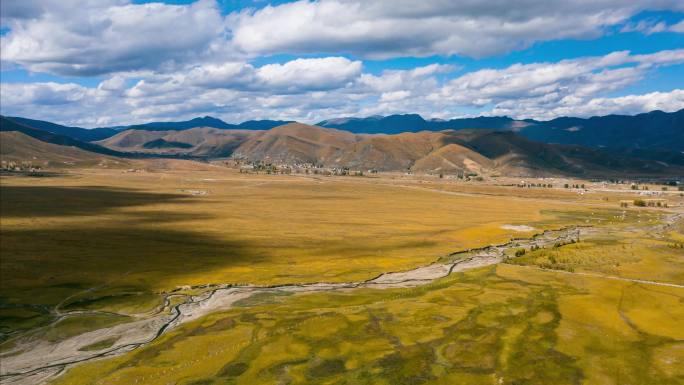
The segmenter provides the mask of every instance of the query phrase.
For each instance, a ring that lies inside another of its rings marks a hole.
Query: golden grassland
[[[574,272],[599,273],[606,275],[635,279],[652,280],[660,282],[680,284],[684,283],[684,249],[680,248],[676,241],[677,236],[659,239],[651,237],[647,234],[631,231],[611,232],[599,238],[593,238],[579,243],[564,245],[557,248],[535,250],[519,258],[513,259],[509,263],[537,266]]]
[[[546,226],[560,226],[554,215],[544,213],[554,207],[552,203],[493,197],[460,196],[359,179],[320,179],[281,176],[243,175],[223,169],[208,167],[203,169],[150,172],[125,172],[121,170],[91,170],[45,178],[3,177],[1,182],[2,224],[2,302],[12,304],[33,304],[34,309],[59,305],[64,309],[97,308],[126,313],[141,312],[156,305],[154,293],[170,290],[178,286],[217,283],[274,284],[367,279],[383,272],[410,268],[428,263],[449,252],[504,241],[520,234],[499,228],[503,224],[521,224],[544,221]]]
[[[267,384],[621,384],[680,384],[684,376],[684,336],[680,326],[684,316],[684,290],[572,275],[503,264],[453,275],[418,288],[384,290],[362,289],[345,292],[307,294],[288,296],[261,296],[229,311],[214,314],[174,330],[152,344],[122,356],[77,367],[52,383],[57,384]]]
[[[36,178],[5,176],[1,179],[0,326],[5,333],[29,329],[33,338],[55,339],[124,321],[127,315],[147,312],[159,305],[160,293],[180,286],[219,283],[273,284],[364,280],[388,271],[403,270],[426,264],[455,251],[503,242],[542,230],[575,224],[610,225],[614,232],[573,244],[533,251],[509,263],[457,274],[414,289],[362,289],[330,293],[255,296],[241,301],[235,309],[210,315],[169,332],[151,344],[118,357],[77,366],[55,380],[55,384],[178,384],[182,385],[295,383],[348,384],[523,384],[527,383],[580,384],[675,384],[684,382],[683,290],[574,274],[569,271],[684,284],[684,253],[673,246],[684,239],[682,223],[660,238],[644,231],[662,219],[662,211],[618,209],[607,192],[585,196],[554,189],[532,193],[489,186],[478,192],[473,186],[400,178],[327,178],[240,174],[226,169],[176,162],[172,170],[154,167],[142,172],[96,169],[64,172],[60,177]],[[75,317],[43,329],[56,311],[84,309],[114,311],[123,316]],[[504,224],[533,226],[536,230],[518,233],[500,228]],[[104,340],[81,349],[95,350],[116,342]]]

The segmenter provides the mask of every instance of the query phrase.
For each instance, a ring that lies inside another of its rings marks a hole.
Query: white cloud
[[[437,92],[429,96],[432,101],[448,101],[466,105],[482,106],[512,100],[532,99],[544,103],[559,102],[568,96],[584,98],[620,89],[643,78],[650,67],[675,64],[684,62],[684,49],[657,52],[646,55],[631,55],[626,51],[615,52],[601,57],[596,57],[565,60],[555,63],[516,64],[504,69],[485,69],[469,73],[450,81]]]
[[[64,105],[80,101],[87,95],[88,89],[73,83],[63,84],[51,82],[41,83],[17,84],[13,83],[7,84],[2,83],[2,99],[4,103],[17,104],[32,104],[46,106]]]
[[[669,27],[668,30],[674,32],[684,33],[684,20],[681,20],[681,21]]]
[[[654,33],[665,32],[668,28],[666,23],[662,21],[659,22],[651,20],[642,20],[635,24],[631,23],[626,24],[621,30],[621,32],[640,32],[646,35],[650,35]]]
[[[562,115],[581,116],[612,113],[637,113],[657,108],[670,111],[682,107],[680,90],[610,99],[609,94],[645,79],[656,67],[684,63],[684,48],[637,55],[622,51],[602,56],[581,58],[548,63],[515,64],[503,69],[483,69],[453,77],[454,67],[436,64],[404,70],[385,70],[378,74],[362,73],[362,62],[339,57],[299,59],[280,64],[270,64],[258,67],[246,62],[229,62],[194,66],[190,69],[164,74],[147,75],[132,86],[128,85],[125,76],[117,75],[104,80],[97,87],[87,87],[72,83],[3,83],[1,89],[2,113],[51,120],[68,124],[94,126],[104,121],[125,124],[155,120],[192,118],[201,115],[214,115],[232,122],[264,118],[314,122],[333,117],[401,113],[419,113],[426,117],[450,118],[468,111],[473,114],[508,115],[518,118],[547,119]]]
[[[303,88],[307,90],[322,90],[343,87],[361,73],[362,65],[361,61],[354,61],[341,57],[326,57],[328,58],[298,59],[282,64],[271,64],[258,68],[257,77],[266,87],[294,92]]]
[[[400,91],[386,92],[382,93],[380,98],[380,102],[391,102],[398,101],[406,99],[410,97],[411,93],[410,91],[402,90]]]
[[[463,55],[477,57],[495,55],[527,47],[536,42],[570,38],[590,38],[602,35],[607,27],[621,25],[638,12],[648,9],[665,9],[684,11],[682,0],[569,0],[560,2],[541,0],[495,0],[484,2],[477,0],[450,1],[440,0],[382,0],[378,1],[340,0],[301,1],[247,10],[223,16],[216,0],[201,0],[185,5],[154,3],[135,4],[128,0],[2,0],[2,24],[11,31],[2,38],[2,62],[17,64],[33,72],[46,72],[62,75],[92,76],[123,72],[148,71],[165,73],[199,65],[220,65],[227,61],[242,61],[262,54],[303,53],[338,55],[348,54],[370,58],[442,55]],[[668,27],[664,23],[642,22],[624,27],[651,34],[662,30],[683,31],[682,22]]]
[[[344,52],[371,58],[384,58],[401,56],[462,55],[477,57],[499,54],[526,47],[535,42],[567,38],[585,38],[600,36],[606,27],[624,22],[633,15],[645,9],[659,9],[684,10],[684,3],[679,0],[599,0],[595,1],[575,0],[556,2],[541,0],[529,0],[517,1],[497,0],[485,2],[472,0],[458,1],[397,1],[323,0],[314,2],[302,1],[244,11],[229,18],[235,47],[247,54]]]
[[[221,37],[224,30],[223,20],[214,0],[202,0],[187,6],[166,5],[161,3],[129,4],[119,1],[54,1],[45,3],[12,1],[8,3],[3,0],[3,10],[9,16],[3,16],[3,22],[10,27],[10,33],[2,37],[2,60],[17,63],[33,72],[46,72],[64,75],[90,76],[115,72],[171,68],[216,53],[215,41]]]
[[[120,92],[125,89],[125,85],[126,79],[122,76],[117,75],[110,78],[101,82],[98,86],[99,90],[115,92]]]
[[[621,32],[638,32],[642,33],[646,35],[650,35],[654,33],[669,32],[684,33],[684,20],[682,20],[677,23],[669,25],[665,22],[652,19],[642,20],[637,23],[629,23],[625,24],[621,30]]]
[[[571,116],[586,117],[613,114],[625,114],[630,115],[658,110],[673,112],[684,108],[684,89],[676,89],[669,92],[655,92],[639,95],[629,95],[611,98],[598,98],[582,99],[568,97],[559,104],[549,107],[544,107],[530,103],[512,101],[501,104],[489,112],[489,115],[506,115],[516,118],[550,119],[561,116]]]

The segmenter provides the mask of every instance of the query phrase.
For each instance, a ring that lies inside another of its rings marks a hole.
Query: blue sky
[[[2,2],[2,59],[0,111],[5,115],[17,115],[88,127],[160,120],[178,120],[207,114],[232,122],[253,119],[293,119],[310,123],[334,117],[417,112],[429,119],[481,115],[507,115],[519,118],[548,119],[559,116],[589,116],[615,113],[634,114],[656,109],[675,111],[684,107],[684,2],[677,0],[642,1],[598,0],[590,3],[579,0],[551,2],[542,0],[445,2],[375,1],[336,0],[285,2],[215,0],[154,2],[150,1],[104,0],[92,3],[64,0],[8,0]]]

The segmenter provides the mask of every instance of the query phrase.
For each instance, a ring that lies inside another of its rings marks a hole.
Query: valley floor
[[[623,209],[617,204],[635,193],[589,187],[581,193],[560,188],[535,190],[397,175],[373,178],[246,175],[218,167],[181,162],[173,165],[152,164],[136,170],[73,170],[52,178],[2,177],[2,285],[0,319],[3,334],[1,383],[118,384],[241,384],[292,383],[483,384],[550,383],[558,384],[681,383],[684,379],[684,336],[679,327],[684,321],[684,226],[680,196],[671,193],[669,210]]]

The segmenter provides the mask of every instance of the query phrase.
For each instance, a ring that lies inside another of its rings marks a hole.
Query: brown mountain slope
[[[412,167],[412,171],[429,172],[462,173],[472,172],[481,174],[494,169],[494,162],[490,159],[472,150],[457,144],[452,143],[444,146],[417,160]]]
[[[579,146],[547,144],[533,141],[511,132],[477,130],[442,131],[449,136],[447,140],[463,145],[493,161],[492,171],[504,175],[531,176],[573,175],[596,176],[615,175],[646,176],[684,175],[684,168],[659,161],[639,158],[608,150],[587,148]]]
[[[100,145],[104,146],[108,148],[120,151],[132,151],[141,148],[143,144],[153,140],[161,138],[169,132],[167,131],[156,131],[134,130],[127,130],[100,141],[94,142]]]
[[[78,166],[86,166],[100,164],[111,164],[126,165],[128,161],[118,158],[106,155],[91,152],[75,147],[55,144],[44,142],[17,131],[4,131],[0,133],[0,159],[7,162],[11,161],[20,162],[26,161],[44,167],[52,167],[57,168],[77,165]]]
[[[262,131],[250,130],[228,130],[205,127],[199,127],[180,131],[173,130],[165,131],[152,131],[133,129],[127,130],[97,143],[111,149],[123,151],[172,155],[184,155],[202,157],[223,157],[231,155],[235,148],[253,136],[258,135]]]
[[[349,132],[296,123],[290,123],[261,133],[247,140],[235,150],[234,156],[254,161],[265,160],[273,162],[292,163],[336,164],[349,146],[358,141],[360,137]]]
[[[432,151],[441,146],[440,140],[443,135],[433,132],[420,132],[418,133],[405,133],[394,135],[371,135],[361,136],[360,140],[348,147],[339,161],[339,165],[355,168],[368,168],[382,170],[409,170],[416,160],[424,157]]]
[[[582,173],[582,169],[577,167],[563,152],[561,147],[530,141],[512,132],[506,132],[482,130],[460,130],[458,131],[446,131],[449,141],[466,147],[491,160],[490,168],[502,174],[511,175],[521,175],[542,176],[564,172],[572,174]]]

